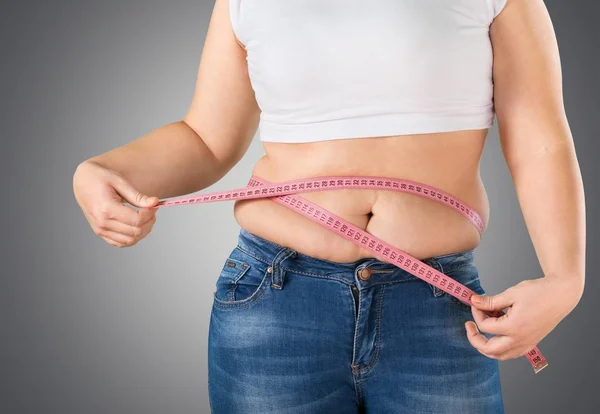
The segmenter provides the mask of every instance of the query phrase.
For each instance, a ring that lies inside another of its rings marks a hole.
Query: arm
[[[143,193],[165,198],[198,191],[215,183],[227,173],[245,154],[255,134],[258,125],[259,111],[249,79],[244,51],[235,38],[229,17],[228,2],[224,0],[216,0],[200,62],[194,95],[188,111],[183,119],[161,127],[125,145],[91,158],[83,163],[93,162],[119,173]]]
[[[545,276],[565,278],[579,291],[583,290],[585,270],[585,208],[583,184],[574,146],[563,103],[561,67],[557,43],[551,21],[544,3],[540,0],[511,0],[492,26],[490,32],[494,50],[495,103],[499,125],[501,146],[516,189],[523,215],[538,258]]]
[[[543,0],[509,0],[490,28],[494,54],[494,73],[495,104],[499,127],[502,150],[512,177],[530,236],[545,277],[523,281],[496,295],[472,295],[472,311],[476,326],[470,320],[466,324],[467,336],[472,345],[486,356],[502,360],[521,356],[538,344],[566,316],[574,309],[583,294],[585,275],[585,220],[583,184],[563,103],[560,60],[554,30]],[[499,317],[488,317],[484,311],[502,310],[507,309],[507,313]],[[494,335],[489,340],[476,329]]]

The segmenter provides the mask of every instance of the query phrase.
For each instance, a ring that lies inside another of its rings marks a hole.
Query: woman
[[[196,192],[217,182],[243,157],[258,128],[265,152],[251,173],[269,183],[321,176],[377,176],[412,180],[440,188],[475,208],[486,225],[489,215],[487,196],[479,175],[479,163],[488,129],[497,115],[503,152],[545,277],[524,281],[495,296],[485,295],[473,259],[481,236],[473,225],[447,207],[412,194],[370,189],[343,189],[301,193],[303,197],[411,255],[477,292],[471,307],[269,198],[235,201],[234,215],[241,228],[237,244],[226,259],[216,284],[209,334],[209,393],[212,412],[218,413],[353,413],[446,412],[491,413],[504,412],[497,361],[522,356],[546,336],[577,305],[584,288],[584,191],[563,104],[558,50],[551,22],[542,0],[338,1],[216,0],[203,51],[194,98],[185,117],[124,146],[82,162],[74,175],[74,193],[94,232],[112,246],[132,246],[152,231],[158,199]],[[485,311],[509,309],[503,317],[487,317]],[[137,211],[122,204],[123,200],[141,208]]]

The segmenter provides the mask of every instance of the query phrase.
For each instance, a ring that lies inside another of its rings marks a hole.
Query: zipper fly
[[[355,310],[355,317],[359,316],[358,315],[359,297],[359,292],[355,284],[353,284],[350,286],[354,298]]]

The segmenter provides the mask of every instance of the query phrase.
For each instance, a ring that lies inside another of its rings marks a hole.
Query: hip
[[[209,331],[209,381],[211,402],[214,412],[281,412],[284,408],[293,412],[309,412],[301,407],[315,406],[314,412],[356,412],[355,405],[364,406],[376,412],[503,412],[498,362],[484,356],[471,346],[464,330],[464,322],[473,319],[469,306],[400,268],[374,258],[339,263],[311,257],[241,229],[236,246],[229,254],[217,279]],[[474,250],[467,250],[450,254],[423,258],[424,262],[480,294],[485,294],[474,261]],[[286,400],[272,398],[273,394],[286,396]]]

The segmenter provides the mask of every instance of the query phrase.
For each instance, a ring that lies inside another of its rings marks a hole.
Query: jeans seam
[[[247,298],[237,301],[225,301],[218,299],[215,295],[213,298],[213,304],[217,307],[223,309],[241,309],[246,308],[253,304],[257,301],[266,293],[268,281],[267,280],[269,273],[265,271],[261,280],[260,284],[257,288],[255,292],[253,293]]]
[[[400,283],[413,282],[422,282],[424,281],[419,278],[413,278],[409,277],[404,279],[398,280],[385,281],[377,282],[373,283],[372,286],[385,285],[385,286],[392,285]]]
[[[396,269],[385,270],[383,269],[371,269],[371,274],[387,274],[396,272]]]
[[[446,275],[448,275],[454,272],[462,269],[469,266],[471,266],[474,264],[471,262],[467,262],[469,263],[464,263],[459,265],[455,267],[449,268],[451,269],[446,270]]]
[[[358,377],[353,375],[353,378],[355,393],[357,401],[357,405],[359,405],[359,406],[363,404],[363,394],[361,389],[360,380]]]
[[[354,361],[356,361],[357,351],[357,343],[359,323],[361,308],[361,297],[360,290],[359,288],[359,293],[358,306],[357,313],[354,326],[354,329],[353,348],[351,366],[355,367],[354,366]],[[354,373],[354,369],[352,369],[353,375]]]
[[[272,264],[267,260],[262,257],[255,254],[247,250],[240,245],[238,244],[236,247],[243,252],[247,254],[255,259],[260,261],[268,265]]]
[[[243,268],[240,270],[238,270],[238,274],[233,278],[233,283],[237,285],[237,283],[246,273],[250,268],[251,267],[249,263],[242,261],[236,260],[240,265]],[[228,257],[227,261],[231,261],[233,259],[229,258]]]
[[[320,274],[316,274],[308,272],[301,271],[284,267],[281,268],[287,272],[288,272],[311,276],[318,278],[338,281],[347,285],[351,287],[352,283],[342,278],[334,277]]]
[[[221,301],[220,299],[214,298],[213,303],[214,306],[223,310],[230,309],[241,309],[248,308],[260,299],[266,293],[267,287],[265,286],[263,287],[261,286],[259,291],[252,296],[243,300],[246,301],[242,303],[240,302],[234,302],[230,303]]]
[[[282,267],[287,272],[295,273],[314,277],[324,279],[328,279],[338,281],[347,285],[347,286],[351,286],[352,282],[347,281],[346,279],[328,276],[326,275],[318,274]],[[399,283],[410,282],[414,282],[421,281],[421,279],[416,277],[407,277],[402,279],[386,281],[382,281],[373,283],[372,286],[383,285],[390,285]]]
[[[380,351],[381,335],[380,331],[382,310],[382,305],[384,300],[384,296],[386,285],[383,285],[381,290],[379,303],[378,306],[378,311],[376,326],[376,335],[375,348],[374,353],[372,359],[369,364],[365,366],[360,369],[360,373],[363,374],[367,373],[375,364],[377,362]]]

